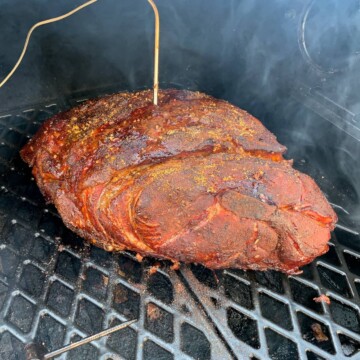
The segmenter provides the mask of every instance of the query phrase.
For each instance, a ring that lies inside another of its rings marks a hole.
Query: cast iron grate
[[[132,319],[138,319],[137,323],[113,335],[63,355],[62,359],[213,359],[343,359],[360,357],[360,316],[359,312],[360,278],[360,255],[357,251],[360,237],[337,228],[331,240],[330,252],[304,268],[303,275],[287,277],[279,273],[270,271],[265,273],[238,270],[212,271],[196,265],[182,266],[180,271],[171,270],[168,262],[162,262],[158,271],[153,274],[149,271],[158,262],[146,258],[140,263],[132,253],[110,254],[87,244],[65,228],[53,206],[46,205],[27,167],[19,158],[18,151],[44,120],[61,109],[74,104],[76,99],[0,116],[0,258],[0,359],[24,359],[23,345],[33,340],[42,342],[50,351],[109,326]],[[331,298],[330,305],[312,301],[322,293]]]

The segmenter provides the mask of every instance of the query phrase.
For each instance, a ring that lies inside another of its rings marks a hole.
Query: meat
[[[55,116],[45,122],[37,133],[21,151],[21,156],[33,169],[33,173],[42,192],[48,201],[55,204],[65,224],[72,230],[92,243],[109,251],[129,249],[143,256],[147,255],[176,261],[200,263],[213,269],[230,267],[261,270],[272,269],[295,274],[300,268],[328,250],[328,240],[338,218],[316,184],[310,177],[293,169],[292,162],[284,159],[283,154],[286,149],[258,120],[244,111],[228,103],[197,92],[170,90],[159,91],[159,106],[152,105],[152,92],[148,90],[135,93],[120,93],[97,100],[88,101],[75,108]]]

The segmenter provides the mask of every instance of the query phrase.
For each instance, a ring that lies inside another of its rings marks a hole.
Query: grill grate
[[[44,120],[61,109],[74,104],[76,99],[59,105],[40,106],[0,117],[0,192],[0,359],[24,359],[23,345],[35,339],[45,345],[49,351],[118,323],[133,319],[140,319],[137,323],[108,337],[82,347],[63,355],[61,359],[231,359],[343,359],[360,356],[360,317],[359,313],[360,269],[359,236],[339,229],[333,235],[329,252],[305,268],[301,276],[287,276],[273,271],[259,272],[235,270],[211,271],[201,266],[182,266],[180,271],[172,271],[168,262],[162,262],[159,270],[154,275],[149,271],[157,262],[146,258],[140,264],[132,253],[109,254],[88,244],[64,227],[54,207],[45,203],[27,167],[19,158],[18,151]],[[331,305],[313,302],[313,298],[321,294],[329,295]]]

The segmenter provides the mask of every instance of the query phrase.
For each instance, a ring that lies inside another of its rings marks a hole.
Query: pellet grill
[[[101,0],[65,21],[36,30],[22,66],[0,93],[0,359],[24,359],[24,345],[32,341],[44,344],[49,351],[113,325],[132,319],[138,319],[137,323],[108,337],[63,355],[62,359],[317,359],[360,359],[360,95],[360,2],[351,0],[283,1],[237,0],[157,1],[161,17],[161,45],[160,74],[161,86],[199,90],[230,101],[258,117],[288,148],[287,158],[294,158],[295,167],[314,177],[338,213],[339,225],[332,236],[329,252],[304,268],[300,276],[288,276],[275,272],[258,272],[234,270],[212,271],[196,265],[183,266],[177,271],[169,269],[171,264],[150,259],[139,262],[131,252],[111,254],[89,245],[64,227],[55,208],[45,203],[28,168],[21,160],[18,152],[45,119],[86,99],[117,91],[151,87],[153,13],[145,0],[122,1]],[[21,49],[27,31],[35,22],[67,12],[81,2],[29,0],[2,1],[0,8],[0,78],[4,77],[13,65]],[[330,305],[313,301],[321,294],[328,295]],[[154,275],[149,271],[157,262],[161,265]]]

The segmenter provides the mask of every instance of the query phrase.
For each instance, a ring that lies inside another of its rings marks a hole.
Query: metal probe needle
[[[155,17],[155,32],[154,53],[154,70],[153,91],[154,91],[153,100],[154,105],[158,105],[158,101],[159,79],[159,53],[160,24],[160,19],[158,10],[156,5],[153,0],[148,0],[153,9]]]
[[[43,359],[48,359],[61,355],[61,354],[76,348],[80,346],[98,339],[105,336],[122,329],[136,322],[138,320],[133,320],[118,325],[105,330],[101,332],[88,337],[59,349],[52,352],[44,355]]]

